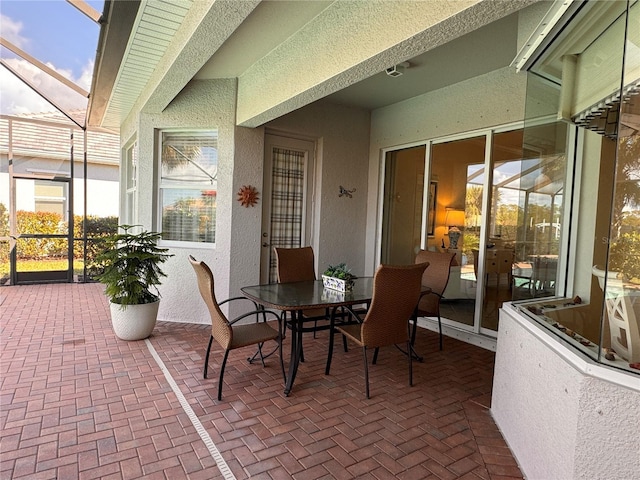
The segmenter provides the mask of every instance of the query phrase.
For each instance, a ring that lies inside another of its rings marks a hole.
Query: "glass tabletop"
[[[373,277],[361,277],[356,279],[353,288],[349,291],[345,292],[324,288],[322,280],[275,284],[267,284],[243,287],[241,290],[245,296],[266,307],[279,310],[298,310],[314,308],[321,308],[350,305],[365,303],[371,300],[373,292]]]

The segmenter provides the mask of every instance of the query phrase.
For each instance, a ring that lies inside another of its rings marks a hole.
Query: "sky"
[[[0,35],[21,49],[88,91],[90,86],[99,33],[99,25],[64,0],[0,0]],[[86,108],[87,100],[57,80],[15,55],[8,49],[0,47],[0,56],[13,68],[20,72],[61,106],[66,109]],[[17,114],[56,111],[54,107],[39,96],[4,67],[0,65],[0,114]],[[86,2],[99,12],[103,11],[104,0],[91,0]]]

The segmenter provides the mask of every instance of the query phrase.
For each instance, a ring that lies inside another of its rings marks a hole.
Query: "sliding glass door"
[[[421,246],[423,226],[423,203],[425,158],[426,146],[420,145],[386,153],[385,167],[384,199],[381,254],[381,263],[394,264],[412,264]]]

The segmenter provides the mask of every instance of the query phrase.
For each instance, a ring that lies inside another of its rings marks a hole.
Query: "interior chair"
[[[431,288],[431,293],[422,295],[417,306],[416,317],[421,316],[434,316],[438,318],[439,338],[439,349],[443,350],[443,343],[442,326],[440,312],[440,302],[449,280],[451,266],[455,257],[455,253],[441,252],[436,252],[424,250],[420,250],[416,256],[415,263],[420,264],[428,261],[429,267],[424,272],[422,277],[421,286]],[[412,334],[412,341],[415,334],[415,325]]]
[[[538,256],[538,255],[533,258],[532,265],[532,287],[534,292],[533,297],[539,297],[548,296],[555,293],[555,284],[557,272],[558,259],[554,257]]]
[[[429,264],[422,264],[397,266],[387,265],[380,265],[376,271],[374,278],[372,301],[363,320],[358,313],[349,307],[345,307],[358,322],[354,324],[333,324],[330,333],[329,349],[325,374],[329,374],[333,351],[334,333],[339,332],[361,347],[363,352],[366,399],[370,398],[367,351],[370,347],[375,349],[373,363],[376,363],[378,349],[385,346],[405,344],[409,365],[409,385],[413,386],[412,375],[412,361],[413,355],[409,330],[409,320],[413,315],[421,293],[421,281],[423,273]]]
[[[208,363],[213,340],[217,341],[224,350],[224,356],[220,368],[218,388],[218,400],[221,400],[224,372],[229,353],[232,350],[257,344],[263,366],[265,358],[262,354],[262,344],[271,340],[276,341],[280,359],[280,363],[283,379],[285,379],[285,373],[282,352],[282,338],[279,316],[273,312],[260,309],[253,303],[255,309],[239,316],[229,321],[219,307],[225,303],[238,300],[251,301],[244,297],[233,297],[218,303],[215,295],[213,274],[207,264],[201,261],[197,261],[191,254],[189,260],[196,274],[199,291],[210,313],[212,329],[205,357],[203,377],[207,379]],[[278,323],[277,331],[266,322],[269,316],[274,316]],[[255,323],[239,323],[237,322],[255,315]]]
[[[598,280],[600,287],[605,294],[605,302],[610,331],[611,348],[622,358],[631,363],[640,363],[640,326],[633,307],[632,297],[625,290],[623,282],[618,276],[618,272],[606,272],[594,265],[591,272]]]

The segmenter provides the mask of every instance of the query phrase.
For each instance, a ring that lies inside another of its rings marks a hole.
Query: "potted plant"
[[[124,340],[139,340],[149,337],[156,323],[160,294],[156,286],[161,285],[161,277],[167,276],[158,266],[173,255],[167,253],[168,249],[158,247],[157,242],[161,237],[161,233],[145,231],[131,234],[130,230],[138,226],[124,225],[118,227],[124,231],[105,238],[105,249],[95,258],[100,272],[95,278],[106,286],[105,293],[109,299],[112,322],[116,336]]]
[[[322,276],[323,280],[323,286],[332,289],[344,292],[352,288],[357,277],[350,271],[345,263],[340,263],[334,266],[330,265],[324,272]]]

